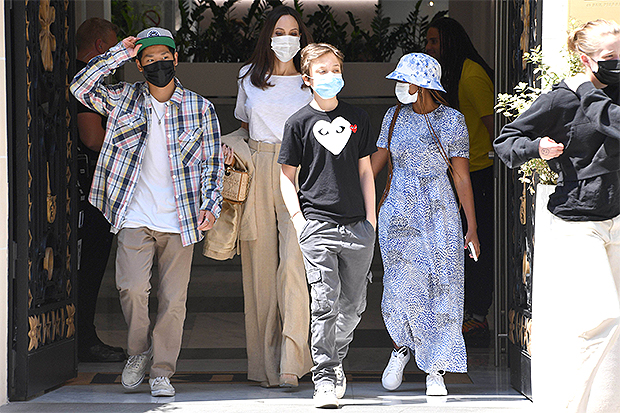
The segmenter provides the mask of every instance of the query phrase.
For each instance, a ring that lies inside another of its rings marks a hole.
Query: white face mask
[[[410,83],[405,83],[397,82],[395,88],[395,94],[398,100],[403,104],[415,103],[417,101],[419,89],[413,94],[410,94],[409,91]]]
[[[271,38],[271,47],[276,56],[281,62],[285,63],[293,59],[297,53],[300,49],[300,36],[295,36],[286,35],[284,36],[275,36]]]

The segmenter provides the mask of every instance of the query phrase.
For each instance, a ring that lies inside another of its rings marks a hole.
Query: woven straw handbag
[[[251,178],[248,172],[246,171],[235,169],[231,166],[227,166],[223,178],[223,184],[222,195],[225,200],[231,203],[242,203],[246,200],[249,190]]]

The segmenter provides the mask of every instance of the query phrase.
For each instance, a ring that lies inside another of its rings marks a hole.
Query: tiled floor
[[[298,413],[317,411],[312,404],[312,384],[304,381],[297,390],[264,389],[255,384],[245,383],[236,384],[218,383],[194,384],[176,384],[177,394],[174,398],[155,398],[150,396],[147,384],[142,384],[137,393],[125,393],[119,384],[105,385],[67,385],[27,402],[12,403],[0,408],[0,412],[45,412],[49,413],[90,412],[213,412],[294,412]],[[506,368],[483,367],[477,362],[478,366],[468,373],[472,383],[448,385],[449,397],[424,397],[424,384],[420,382],[411,383],[405,382],[397,392],[386,392],[378,382],[349,382],[342,404],[343,411],[356,412],[406,412],[410,411],[431,412],[533,412],[530,402],[511,388],[508,382],[508,372]],[[179,371],[188,371],[194,369],[213,371],[220,369],[227,370],[243,370],[246,360],[182,360],[179,364]],[[374,350],[366,349],[351,352],[348,365],[365,365],[375,371],[383,367],[385,360],[372,362]],[[122,365],[90,365],[80,365],[80,371],[111,370],[121,371]],[[475,352],[469,358],[481,358],[492,364],[491,358],[487,352]]]
[[[148,391],[148,384],[142,384],[136,393],[126,393],[120,384],[65,385],[30,401],[13,403],[0,407],[0,412],[191,412],[294,412],[316,411],[312,405],[312,383],[304,380],[295,390],[275,389],[264,389],[252,382],[218,383],[176,383],[177,395],[172,398],[153,398]],[[246,368],[242,291],[239,265],[205,265],[204,259],[200,265],[194,265],[189,291],[188,314],[184,329],[183,347],[178,365],[177,372],[245,372]],[[495,367],[491,349],[469,349],[469,379],[462,377],[468,384],[448,384],[449,397],[425,397],[423,379],[406,382],[396,392],[385,392],[379,381],[350,380],[341,409],[352,412],[403,412],[410,411],[433,412],[532,412],[531,402],[510,387],[509,372],[504,359],[501,367]],[[384,329],[379,308],[382,287],[378,270],[368,292],[368,307],[358,328],[344,367],[347,372],[374,372],[377,376],[383,369],[389,357],[391,342]],[[111,345],[126,346],[126,327],[121,315],[111,268],[106,275],[100,296],[96,321],[100,337]],[[79,366],[80,373],[120,373],[123,363],[84,363]],[[407,368],[409,372],[418,372],[412,359]]]

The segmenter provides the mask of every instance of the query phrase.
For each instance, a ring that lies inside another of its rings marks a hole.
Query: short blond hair
[[[568,50],[578,54],[583,53],[591,57],[596,54],[601,50],[601,40],[608,35],[613,35],[620,36],[620,26],[615,21],[611,20],[598,19],[593,21],[588,22],[570,32],[567,41]]]
[[[301,60],[301,74],[309,77],[311,65],[313,61],[330,52],[334,54],[339,61],[342,70],[344,55],[338,48],[326,43],[311,43],[302,49],[300,54]]]

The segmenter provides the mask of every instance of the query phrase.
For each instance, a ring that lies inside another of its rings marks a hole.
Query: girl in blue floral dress
[[[376,175],[389,160],[391,166],[384,200],[379,213],[379,240],[384,267],[382,310],[385,324],[394,343],[394,349],[382,378],[382,384],[388,390],[394,390],[400,386],[405,366],[413,352],[419,368],[427,373],[427,395],[447,395],[443,377],[444,372],[467,372],[466,353],[462,332],[464,285],[463,249],[471,242],[476,256],[480,253],[468,161],[468,134],[463,115],[445,104],[436,91],[445,91],[440,83],[441,67],[435,59],[425,54],[413,53],[402,57],[395,71],[386,78],[397,80],[395,92],[400,104],[389,109],[385,115],[377,146],[379,150],[371,161]],[[459,201],[464,209],[468,226],[464,241],[459,213]],[[458,201],[450,184],[449,173],[453,178],[454,186],[458,195]]]

